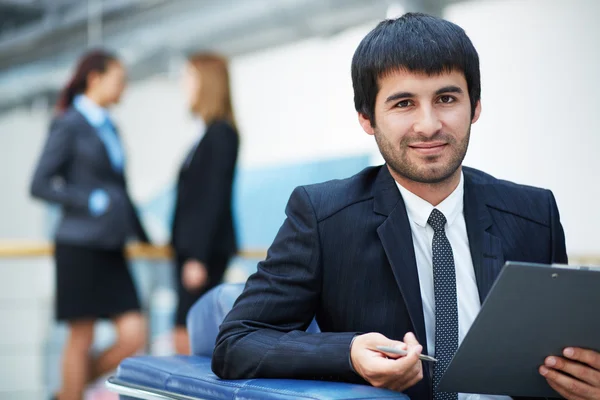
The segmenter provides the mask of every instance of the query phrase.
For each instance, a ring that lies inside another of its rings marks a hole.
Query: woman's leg
[[[89,355],[89,351],[93,341],[94,333],[94,320],[87,320],[75,321],[69,323],[69,336],[63,353],[62,370],[62,387],[59,396],[59,400],[82,400],[86,384],[88,381],[90,361]]]
[[[176,313],[176,319],[173,334],[173,338],[175,350],[178,354],[186,355],[191,354],[191,350],[189,334],[186,325],[187,315],[192,306],[207,292],[222,282],[227,267],[229,262],[229,257],[220,256],[211,258],[207,266],[208,274],[208,284],[194,293],[189,291],[183,286],[181,276],[181,260],[178,261],[176,273],[178,296],[178,307]]]
[[[185,326],[176,326],[173,333],[173,337],[175,350],[177,354],[189,355],[191,351],[189,341],[189,336],[187,330]]]
[[[98,356],[93,362],[89,380],[92,381],[117,368],[120,362],[124,359],[135,354],[140,351],[144,350],[147,336],[145,319],[142,314],[137,312],[129,312],[118,316],[113,319],[117,335],[117,340],[113,345]]]
[[[190,292],[183,284],[182,276],[183,266],[185,262],[184,258],[177,256],[176,261],[174,274],[176,290],[177,290],[178,302],[175,315],[174,328],[172,334],[174,347],[176,354],[188,355],[191,353],[190,349],[188,333],[186,327],[186,317],[189,310],[200,294]]]

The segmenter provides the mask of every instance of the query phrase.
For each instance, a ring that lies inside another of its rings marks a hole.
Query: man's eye
[[[411,100],[403,100],[399,102],[398,102],[396,106],[396,107],[401,108],[405,108],[411,105],[412,104]]]
[[[447,95],[442,95],[444,96],[440,96],[439,101],[442,103],[446,104],[453,103],[455,100],[455,98],[451,96]]]

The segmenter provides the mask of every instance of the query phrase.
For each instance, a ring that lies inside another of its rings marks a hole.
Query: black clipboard
[[[480,311],[444,374],[438,387],[440,391],[451,392],[534,397],[562,397],[547,384],[537,370],[547,356],[560,355],[565,347],[570,346],[600,350],[600,267],[553,265],[507,262],[503,268],[484,302]]]

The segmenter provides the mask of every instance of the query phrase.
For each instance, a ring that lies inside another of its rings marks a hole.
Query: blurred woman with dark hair
[[[97,50],[87,54],[81,59],[71,80],[64,90],[57,105],[58,113],[52,122],[46,142],[31,183],[31,194],[35,197],[61,206],[62,215],[55,234],[56,297],[55,308],[56,320],[68,322],[69,335],[63,354],[62,386],[59,396],[61,400],[82,400],[86,384],[116,367],[122,359],[142,349],[145,343],[145,325],[135,287],[126,262],[124,251],[126,240],[135,237],[144,242],[148,240],[129,195],[124,173],[125,155],[118,133],[107,109],[118,102],[125,87],[126,76],[124,67],[115,56],[104,51]],[[111,318],[115,325],[118,340],[113,346],[95,358],[90,357],[89,351],[93,341],[94,323],[101,318]]]
[[[231,98],[228,68],[226,60],[218,55],[204,53],[191,56],[186,63],[183,78],[183,84],[189,108],[197,122],[198,139],[184,161],[180,170],[177,187],[177,195],[172,232],[172,243],[175,251],[176,277],[178,293],[178,305],[176,316],[174,338],[176,352],[189,355],[190,350],[186,324],[187,313],[196,300],[207,291],[220,283],[230,260],[237,250],[236,238],[232,213],[232,189],[239,144]]]

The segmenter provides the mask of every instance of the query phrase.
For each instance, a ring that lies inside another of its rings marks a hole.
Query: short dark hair
[[[352,74],[355,108],[370,120],[371,124],[375,126],[374,104],[379,90],[379,79],[389,73],[400,70],[406,70],[410,72],[423,72],[430,75],[456,70],[464,73],[468,88],[472,115],[474,115],[476,105],[480,98],[481,87],[480,80],[479,57],[471,41],[462,28],[451,22],[421,13],[408,13],[396,19],[388,19],[381,22],[362,40],[355,52],[352,61]]]

